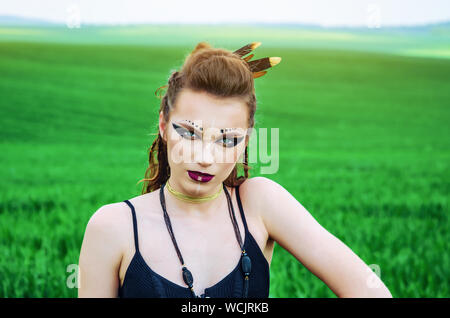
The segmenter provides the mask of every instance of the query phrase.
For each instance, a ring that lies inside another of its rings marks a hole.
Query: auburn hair
[[[205,92],[218,97],[238,97],[246,104],[248,112],[247,117],[248,128],[254,128],[254,117],[256,109],[256,100],[253,74],[248,64],[238,55],[228,50],[221,48],[214,48],[206,42],[199,42],[195,48],[185,59],[180,71],[173,71],[168,80],[168,84],[158,88],[155,92],[161,101],[159,113],[163,112],[163,121],[168,122],[170,113],[175,106],[177,98],[182,88],[190,89],[196,92]],[[149,165],[145,172],[145,177],[137,183],[143,182],[142,194],[151,192],[160,188],[170,177],[170,168],[168,161],[166,141],[159,134],[159,122],[157,126],[158,134],[148,151]],[[248,165],[248,144],[245,149],[243,163],[238,162],[230,174],[224,182],[226,186],[233,187],[240,185],[250,176],[248,171],[252,168]],[[238,176],[238,168],[243,169],[243,176]],[[162,98],[160,93],[163,89],[167,89]],[[250,138],[247,133],[246,141]]]

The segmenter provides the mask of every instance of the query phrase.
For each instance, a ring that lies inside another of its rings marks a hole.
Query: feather
[[[259,72],[253,72],[253,77],[254,79],[262,76],[266,74],[268,72],[266,71],[263,71]]]
[[[249,65],[252,72],[256,72],[261,71],[267,69],[271,67],[271,65],[269,57],[264,57],[266,58],[263,58],[255,60],[248,62]]]
[[[242,59],[247,62],[254,56],[254,55],[255,54],[252,54],[248,56]]]
[[[232,53],[234,53],[241,57],[245,56],[246,55],[261,45],[261,42],[253,42],[249,44],[248,44],[237,50]]]
[[[267,57],[248,62],[249,65],[252,72],[256,72],[264,70],[274,66],[280,63],[281,59],[280,57]]]

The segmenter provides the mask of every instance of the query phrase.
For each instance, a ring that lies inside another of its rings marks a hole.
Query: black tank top
[[[123,286],[119,286],[119,298],[192,298],[190,289],[186,286],[179,285],[169,280],[155,272],[148,266],[139,251],[137,225],[135,210],[133,205],[127,200],[123,201],[130,207],[132,214],[135,245],[135,253],[127,269],[123,282]],[[252,267],[249,283],[248,298],[268,298],[269,294],[270,276],[269,265],[257,243],[249,231],[247,225],[239,194],[239,186],[236,186],[236,192],[237,200],[245,230],[244,248],[251,259]],[[200,297],[221,298],[239,298],[243,297],[244,278],[241,266],[240,259],[232,271],[217,283],[205,289],[204,293]]]

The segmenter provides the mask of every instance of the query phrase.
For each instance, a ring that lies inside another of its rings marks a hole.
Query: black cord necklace
[[[231,217],[236,236],[242,252],[241,257],[241,266],[243,271],[244,277],[244,285],[243,296],[245,299],[248,295],[249,280],[249,276],[251,271],[251,261],[244,248],[238,225],[236,219],[232,202],[230,195],[224,183],[222,183],[227,199],[229,212]],[[195,295],[193,288],[193,277],[190,271],[186,267],[180,251],[176,242],[175,236],[174,236],[171,224],[170,219],[166,210],[165,198],[164,193],[164,188],[166,183],[164,182],[161,187],[160,192],[160,200],[163,211],[165,222],[179,258],[182,265],[182,272],[184,281],[188,286],[191,292],[192,297],[197,298],[201,298]]]

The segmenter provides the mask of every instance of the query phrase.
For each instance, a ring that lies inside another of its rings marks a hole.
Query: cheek
[[[238,146],[231,149],[228,149],[224,151],[224,152],[228,158],[229,159],[220,164],[221,170],[224,177],[228,176],[237,164],[239,158],[245,150],[245,145],[244,147],[240,146]]]
[[[221,156],[225,158],[224,163],[224,164],[234,166],[245,149],[243,146],[237,145],[239,146],[227,148],[221,147],[224,149],[220,151],[223,152]]]
[[[195,145],[192,141],[181,138],[177,138],[171,140],[168,145],[168,154],[169,162],[176,164],[187,163],[193,163],[195,156],[194,157],[195,151]]]

